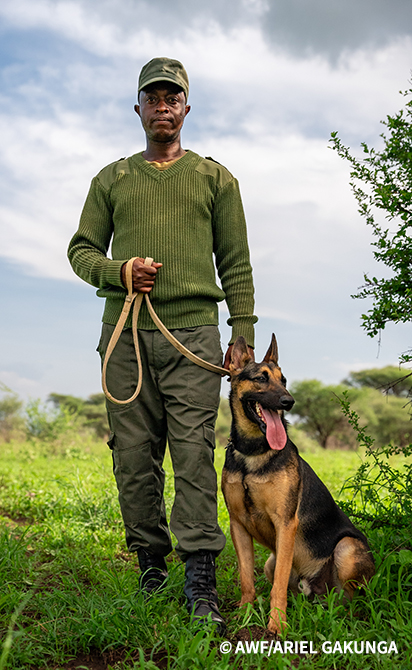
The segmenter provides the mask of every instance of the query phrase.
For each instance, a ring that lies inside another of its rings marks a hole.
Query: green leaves
[[[355,158],[339,139],[337,130],[331,133],[331,148],[337,152],[339,156],[351,165],[350,184],[354,195],[358,203],[358,211],[372,229],[376,240],[372,243],[375,259],[388,267],[393,275],[388,278],[380,278],[364,276],[364,284],[353,297],[361,299],[372,298],[373,304],[372,308],[362,315],[363,326],[370,337],[376,336],[388,322],[410,322],[412,310],[412,107],[412,100],[408,100],[403,109],[393,116],[389,116],[382,122],[387,132],[382,133],[383,147],[380,151],[370,147],[365,143],[361,144],[364,156],[362,160]],[[383,214],[385,220],[393,224],[390,228],[380,222]],[[404,97],[411,98],[412,88],[403,93]],[[405,361],[411,359],[407,352]]]
[[[377,448],[374,439],[370,436],[368,428],[360,425],[360,418],[356,411],[352,409],[347,390],[340,399],[341,408],[349,423],[355,431],[359,444],[364,450],[364,459],[357,472],[346,481],[342,489],[346,491],[350,490],[353,495],[353,500],[349,508],[344,509],[348,513],[353,513],[360,509],[362,518],[370,520],[374,525],[391,524],[398,528],[404,526],[409,528],[412,511],[412,465],[406,461],[400,468],[394,466],[391,457],[402,452],[405,457],[410,456],[412,445],[406,445],[401,448],[392,444],[386,444]],[[404,562],[408,562],[406,555],[403,555]]]

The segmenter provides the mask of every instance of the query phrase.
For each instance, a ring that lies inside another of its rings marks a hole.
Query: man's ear
[[[252,359],[250,355],[246,341],[243,336],[239,336],[234,343],[231,355],[231,362],[229,366],[229,371],[233,374],[242,370]]]
[[[140,118],[140,106],[137,104],[134,105],[134,111],[137,113]]]
[[[191,110],[191,106],[190,105],[186,105],[185,108],[185,116],[187,116],[187,115],[190,111]]]

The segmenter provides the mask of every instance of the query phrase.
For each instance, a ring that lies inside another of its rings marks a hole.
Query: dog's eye
[[[287,382],[287,380],[286,379],[282,374],[281,382],[286,388]]]
[[[254,378],[254,381],[258,383],[267,383],[268,381],[268,376],[267,372],[264,372],[263,374],[259,376]]]

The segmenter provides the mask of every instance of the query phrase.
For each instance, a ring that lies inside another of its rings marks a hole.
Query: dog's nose
[[[284,395],[280,397],[279,401],[282,409],[289,410],[291,409],[295,402],[292,396],[290,395]]]

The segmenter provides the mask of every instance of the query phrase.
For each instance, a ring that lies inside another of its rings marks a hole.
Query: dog
[[[272,551],[265,565],[265,574],[271,583],[269,631],[280,634],[286,627],[287,588],[311,596],[325,594],[333,588],[344,591],[347,598],[351,601],[356,588],[366,584],[375,572],[374,562],[367,540],[337,505],[326,487],[311,468],[300,456],[296,447],[288,437],[284,411],[291,409],[295,401],[286,388],[286,381],[278,364],[278,349],[275,335],[262,362],[257,364],[251,359],[245,339],[239,336],[233,346],[230,365],[231,389],[229,398],[232,415],[232,427],[222,475],[222,489],[230,518],[230,530],[238,560],[242,595],[240,606],[255,600],[253,539]]]

